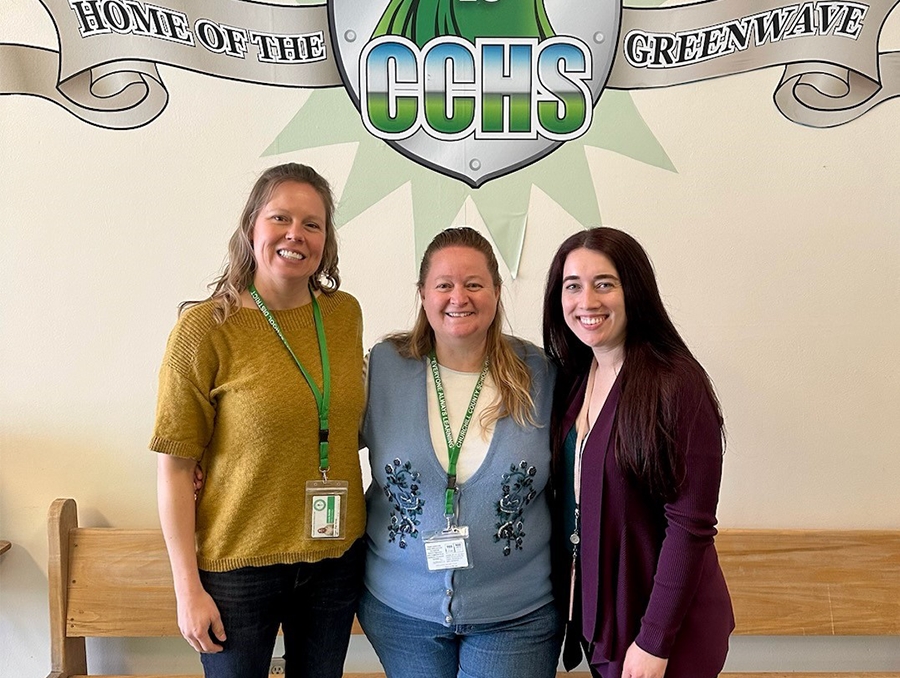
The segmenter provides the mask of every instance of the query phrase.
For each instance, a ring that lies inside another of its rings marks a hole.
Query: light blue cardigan
[[[368,550],[365,579],[368,590],[383,603],[405,615],[445,625],[490,623],[518,618],[551,602],[550,512],[548,502],[550,466],[549,426],[554,374],[542,352],[530,343],[508,337],[530,369],[537,427],[519,427],[509,416],[498,421],[484,462],[466,482],[458,485],[458,524],[468,526],[471,569],[428,572],[422,539],[444,527],[443,509],[447,475],[435,454],[429,433],[426,388],[434,388],[427,362],[400,358],[392,344],[383,341],[372,349],[368,363],[369,393],[362,434],[369,450],[373,479],[366,495],[368,513],[367,532]]]

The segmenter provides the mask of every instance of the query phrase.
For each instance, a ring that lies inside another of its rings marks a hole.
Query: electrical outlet
[[[285,661],[283,657],[273,657],[270,664],[270,675],[285,675]]]

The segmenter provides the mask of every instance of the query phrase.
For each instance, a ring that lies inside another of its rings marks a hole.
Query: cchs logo
[[[593,110],[610,73],[620,25],[620,6],[616,0],[397,0],[360,3],[353,0],[330,0],[329,17],[332,38],[342,78],[367,130],[416,162],[477,187],[541,159],[563,143],[584,134],[591,125]]]

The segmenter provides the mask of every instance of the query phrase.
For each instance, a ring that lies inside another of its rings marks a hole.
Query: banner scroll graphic
[[[246,82],[295,88],[345,87],[367,125],[397,150],[427,167],[477,187],[485,181],[513,172],[550,153],[589,125],[591,109],[605,88],[628,90],[665,87],[776,66],[785,68],[774,95],[775,105],[788,120],[817,128],[845,124],[900,93],[900,52],[878,52],[881,30],[899,0],[791,2],[787,0],[716,0],[659,8],[624,8],[614,3],[577,21],[568,0],[497,0],[493,3],[447,0],[432,3],[446,19],[444,35],[414,35],[391,29],[393,17],[385,10],[413,12],[413,3],[370,0],[365,6],[345,0],[311,5],[278,5],[230,0],[39,0],[50,16],[58,35],[58,50],[19,44],[0,44],[0,94],[36,96],[55,103],[89,124],[112,129],[132,129],[149,124],[164,111],[169,99],[158,65]],[[361,57],[402,45],[383,62],[394,69],[399,55],[412,53],[416,68],[429,68],[428,53],[439,43],[446,72],[460,80],[444,91],[420,94],[419,102],[439,124],[424,127],[420,119],[398,132],[392,128],[406,83],[396,81],[396,73],[361,69]],[[501,70],[485,75],[492,58],[504,60],[507,68],[519,54],[536,54],[551,46],[544,64],[533,61],[533,77],[561,87],[534,88],[531,113],[517,111],[515,101],[525,101],[520,81]],[[477,7],[513,18],[512,6],[533,6],[531,20],[498,38],[478,34],[467,14]],[[455,104],[500,121],[500,127],[455,127]],[[566,128],[565,115],[579,106],[579,97],[590,104],[581,125]],[[363,105],[383,94],[389,98],[379,123]],[[577,46],[581,44],[585,71],[576,73]],[[475,71],[466,76],[465,68],[476,60]]]

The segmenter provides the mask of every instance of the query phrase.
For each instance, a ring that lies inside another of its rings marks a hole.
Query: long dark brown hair
[[[690,351],[672,322],[662,302],[651,262],[643,247],[630,235],[613,228],[599,227],[576,233],[563,242],[552,260],[545,289],[543,313],[543,336],[545,352],[558,369],[552,424],[555,462],[558,466],[565,432],[561,431],[563,418],[572,394],[589,372],[593,351],[578,339],[565,323],[561,299],[565,261],[572,251],[583,248],[598,252],[608,257],[617,270],[623,289],[627,321],[622,372],[620,376],[621,394],[616,414],[613,436],[617,462],[622,470],[638,479],[651,495],[667,501],[677,496],[683,477],[684,462],[677,445],[679,390],[686,384],[696,384],[707,395],[715,410],[724,441],[724,424],[720,406],[708,375]]]

